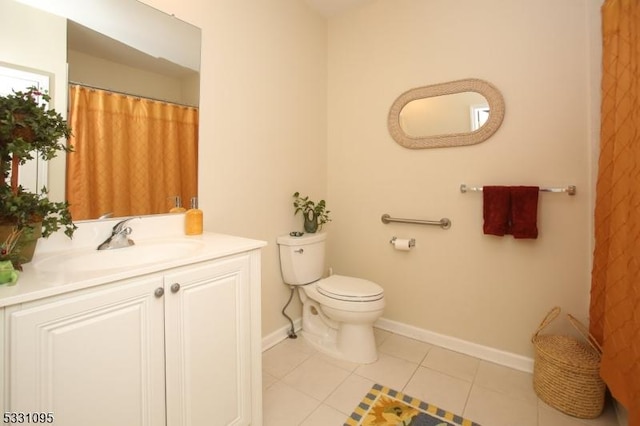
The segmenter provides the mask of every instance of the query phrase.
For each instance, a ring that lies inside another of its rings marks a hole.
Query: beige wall
[[[335,219],[330,228],[329,261],[336,272],[371,279],[384,287],[388,302],[384,317],[426,330],[526,356],[532,356],[530,336],[546,312],[555,304],[585,319],[589,299],[591,244],[591,106],[590,44],[593,28],[589,26],[595,3],[578,0],[510,1],[488,0],[479,7],[476,1],[375,0],[369,5],[329,20],[329,65],[328,200]],[[386,116],[394,98],[409,88],[471,77],[485,79],[501,90],[507,106],[503,125],[491,139],[476,146],[410,151],[393,142],[386,128]],[[539,239],[520,240],[482,235],[482,193],[459,193],[460,183],[477,186],[494,184],[554,186],[577,185],[578,193],[574,198],[564,194],[540,194],[538,215]],[[393,216],[436,220],[446,216],[454,222],[450,230],[412,225],[382,224],[379,217],[386,212]],[[410,252],[396,252],[388,242],[393,236],[416,239],[418,245]]]

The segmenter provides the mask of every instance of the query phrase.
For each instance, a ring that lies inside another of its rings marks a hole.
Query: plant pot
[[[304,226],[305,232],[309,233],[313,233],[317,232],[318,228],[318,224],[316,212],[311,211],[304,215]]]
[[[28,227],[23,230],[13,251],[19,252],[19,257],[18,262],[21,264],[27,263],[31,261],[33,257],[37,243],[37,240],[42,236],[42,227],[41,222],[31,224],[33,228]],[[0,224],[0,241],[4,241],[13,229],[13,225],[5,224]]]

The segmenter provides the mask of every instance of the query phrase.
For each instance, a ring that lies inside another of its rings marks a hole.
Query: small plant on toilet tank
[[[317,202],[311,201],[308,196],[301,197],[298,191],[293,194],[294,200],[293,205],[295,209],[294,215],[301,211],[304,218],[304,230],[308,233],[314,233],[321,229],[323,225],[331,220],[329,216],[330,211],[326,209],[326,203],[324,199]]]

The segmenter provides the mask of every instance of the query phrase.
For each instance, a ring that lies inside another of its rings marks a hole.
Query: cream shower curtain
[[[195,108],[124,95],[77,85],[70,85],[70,102],[69,123],[74,135],[70,141],[75,150],[67,156],[67,197],[74,220],[91,219],[110,212],[115,216],[123,216],[167,213],[172,206],[169,197],[180,196],[186,202],[197,193],[198,110]]]
[[[603,32],[603,70],[601,120],[601,147],[595,211],[595,243],[590,312],[590,330],[603,346],[601,374],[615,398],[628,409],[630,426],[640,426],[640,0],[606,0],[602,8]]]

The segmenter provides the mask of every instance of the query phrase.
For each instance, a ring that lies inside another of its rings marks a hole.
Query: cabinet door
[[[242,255],[194,267],[165,277],[165,300],[167,407],[167,425],[172,426],[213,425],[248,425],[251,421],[251,379],[249,279],[249,255]]]
[[[67,426],[138,425],[165,425],[163,298],[154,296],[154,290],[162,286],[162,277],[126,281],[103,289],[88,291],[47,302],[26,304],[23,309],[10,313],[10,406],[6,410],[14,412],[52,412],[56,423]]]

